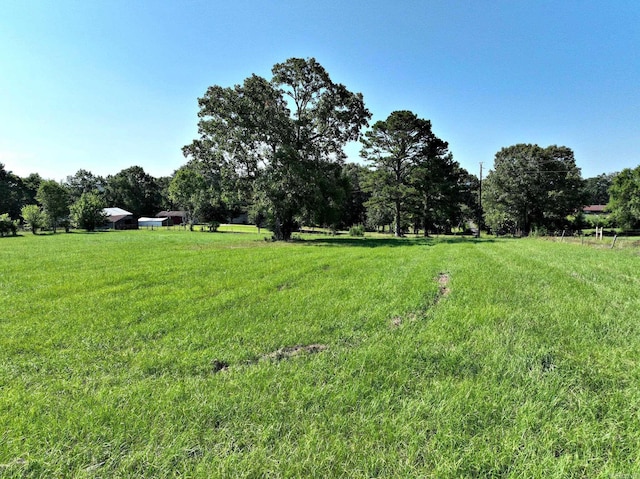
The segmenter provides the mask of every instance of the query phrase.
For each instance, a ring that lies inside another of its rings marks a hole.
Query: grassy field
[[[561,242],[534,240],[440,238],[408,239],[308,236],[291,243],[270,243],[248,228],[232,227],[215,234],[175,230],[34,235],[0,239],[0,477],[200,477],[620,477],[639,477],[640,465],[640,259],[636,249],[611,250]]]

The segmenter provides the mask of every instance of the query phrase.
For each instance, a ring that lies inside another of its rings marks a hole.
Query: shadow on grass
[[[319,238],[296,240],[298,243],[313,246],[340,246],[345,247],[352,246],[372,248],[379,247],[397,247],[420,246],[433,246],[437,244],[483,243],[494,242],[494,239],[481,239],[469,237],[458,236],[456,237],[452,236],[450,237],[445,237],[397,238],[393,237],[385,238],[371,238],[341,237]]]
[[[41,237],[55,237],[73,235],[92,235],[104,233],[114,230],[97,230],[93,231],[81,230],[71,230],[67,232],[63,230],[61,231],[59,230],[55,232],[48,230],[46,231],[41,231],[37,232],[34,236]]]

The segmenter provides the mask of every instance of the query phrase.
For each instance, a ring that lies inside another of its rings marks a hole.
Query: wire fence
[[[601,247],[607,247],[611,249],[618,248],[640,248],[640,230],[631,230],[619,231],[611,229],[607,230],[568,230],[556,231],[544,237],[549,240],[562,242],[577,243],[588,246]]]

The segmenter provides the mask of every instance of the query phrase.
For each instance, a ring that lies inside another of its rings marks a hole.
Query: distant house
[[[138,220],[138,227],[155,227],[168,226],[170,219],[167,217],[153,217],[155,218],[147,217],[140,217]]]
[[[589,206],[585,206],[582,210],[585,215],[600,215],[605,214],[607,213],[606,208],[607,205],[590,205]]]
[[[166,218],[169,220],[168,224],[169,226],[174,225],[180,225],[186,223],[186,211],[160,211],[156,216],[156,218]]]
[[[107,224],[108,228],[121,230],[126,229],[138,229],[138,222],[132,213],[117,207],[113,207],[109,208],[104,208],[103,211],[107,217]]]

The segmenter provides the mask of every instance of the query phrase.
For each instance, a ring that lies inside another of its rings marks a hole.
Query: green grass
[[[0,477],[607,477],[640,475],[640,258],[634,249],[613,250],[540,240],[354,238],[304,235],[300,241],[277,243],[263,241],[268,234],[241,227],[215,234],[172,230],[28,236],[0,239]],[[325,346],[289,357],[285,348],[309,345]]]

